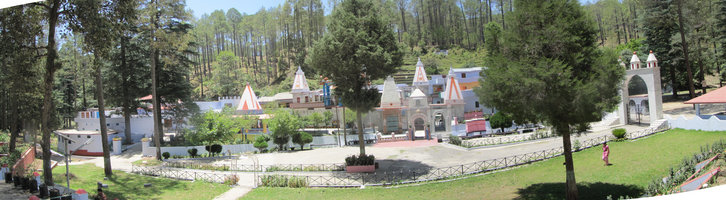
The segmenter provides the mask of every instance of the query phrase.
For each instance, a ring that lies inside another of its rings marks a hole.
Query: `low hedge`
[[[626,131],[626,130],[622,128],[617,128],[619,129],[613,129],[612,131],[612,135],[616,137],[617,139],[621,139],[625,137]]]

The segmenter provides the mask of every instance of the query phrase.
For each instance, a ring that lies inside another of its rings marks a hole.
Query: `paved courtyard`
[[[444,167],[479,161],[499,158],[549,149],[562,146],[561,136],[526,142],[492,146],[471,150],[467,150],[461,147],[443,143],[427,146],[403,145],[406,147],[390,147],[375,145],[366,146],[366,153],[375,156],[382,169],[394,171],[400,169],[423,168],[433,168]],[[343,163],[345,157],[358,154],[360,149],[356,146],[320,148],[310,150],[249,155],[240,157],[236,164],[254,164],[252,156],[258,159],[260,165],[293,164],[326,164]],[[576,139],[582,141],[603,136],[611,135],[611,128],[593,128],[595,131],[572,138],[573,144]],[[624,125],[614,128],[624,128],[629,132],[639,131],[648,128],[647,126]]]

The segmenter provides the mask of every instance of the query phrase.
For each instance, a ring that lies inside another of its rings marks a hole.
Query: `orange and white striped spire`
[[[446,87],[443,95],[441,96],[444,98],[444,102],[445,104],[452,103],[463,103],[463,96],[460,87],[459,83],[454,72],[452,68],[450,68],[449,73],[447,76],[446,81]]]
[[[428,80],[426,74],[423,63],[421,61],[419,57],[416,65],[416,69],[413,82],[415,84],[419,83],[428,84]]]
[[[292,93],[301,92],[308,92],[310,91],[306,79],[304,72],[301,69],[299,65],[297,72],[296,71],[295,76],[293,84],[291,91]]]
[[[259,102],[258,103],[258,99],[248,82],[243,93],[240,101],[241,101],[237,110],[248,111],[262,110],[262,108]]]

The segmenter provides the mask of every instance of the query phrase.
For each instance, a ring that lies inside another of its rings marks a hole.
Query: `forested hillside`
[[[67,124],[77,111],[98,106],[98,89],[103,91],[110,107],[125,107],[130,113],[138,104],[138,98],[152,94],[152,79],[156,78],[159,101],[170,104],[203,100],[215,100],[218,96],[240,96],[245,83],[250,83],[259,95],[266,96],[289,90],[294,71],[300,66],[306,73],[312,88],[320,87],[316,83],[322,79],[310,64],[309,54],[316,41],[326,34],[327,15],[339,4],[340,0],[286,0],[282,4],[252,13],[241,13],[234,8],[221,8],[211,13],[200,13],[198,18],[192,16],[191,9],[182,0],[140,0],[128,5],[129,9],[119,9],[112,4],[104,5],[103,12],[103,26],[87,28],[108,29],[103,36],[90,34],[79,20],[78,13],[72,13],[78,0],[60,0],[61,12],[57,25],[56,44],[48,48],[48,6],[29,4],[0,10],[0,90],[0,129],[19,130],[22,123],[39,121],[45,92],[44,81],[49,73],[52,77],[53,123],[56,127]],[[707,86],[718,86],[725,75],[721,67],[726,61],[726,0],[689,1],[685,0],[600,0],[584,5],[593,24],[598,28],[598,43],[604,48],[616,48],[627,63],[635,50],[644,61],[650,49],[659,57],[663,87],[689,92],[691,97]],[[516,8],[510,0],[375,0],[375,4],[383,9],[381,16],[387,20],[405,54],[399,74],[408,74],[420,56],[430,75],[446,73],[449,67],[486,67],[487,49],[495,48],[502,37],[502,31],[510,29]],[[55,68],[49,72],[46,59],[51,48],[56,49]],[[96,66],[100,67],[103,87],[96,80]],[[147,8],[153,3],[162,8],[155,14]],[[92,46],[104,43],[111,46],[96,51]],[[181,109],[177,112],[182,115],[189,111]]]

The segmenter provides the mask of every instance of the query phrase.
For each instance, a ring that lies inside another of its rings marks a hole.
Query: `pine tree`
[[[368,86],[370,81],[380,79],[395,72],[402,63],[403,54],[387,21],[379,15],[381,9],[369,0],[348,0],[338,5],[332,14],[328,26],[328,33],[315,43],[309,61],[309,65],[314,67],[323,75],[330,78],[336,85],[335,95],[341,98],[344,105],[348,108],[357,112],[358,130],[361,155],[365,155],[365,143],[363,137],[362,113],[369,111],[377,105],[380,97],[376,88]]]
[[[554,130],[562,137],[566,171],[567,199],[577,199],[577,190],[570,137],[572,127],[581,124],[600,120],[602,113],[614,108],[619,101],[618,89],[625,70],[617,64],[615,52],[598,49],[596,28],[594,22],[575,1],[565,0],[539,1],[515,0],[516,9],[508,15],[513,19],[503,35],[508,35],[502,41],[502,54],[488,57],[490,65],[482,73],[486,76],[475,91],[487,107],[494,107],[501,112],[508,113],[517,121],[545,122],[552,125]]]
[[[677,32],[676,18],[673,11],[673,7],[671,1],[651,0],[643,1],[645,12],[641,20],[643,33],[646,37],[644,43],[647,49],[652,51],[656,56],[663,57],[668,57],[672,58],[677,56],[675,52],[670,50],[674,48],[672,38]],[[673,96],[677,97],[678,86],[677,73],[677,64],[675,59],[663,59],[659,61],[661,72],[661,74],[668,74],[668,76],[663,76],[664,82],[670,81],[673,89]],[[628,62],[627,57],[625,61]]]

